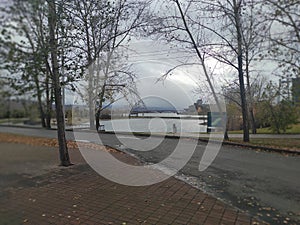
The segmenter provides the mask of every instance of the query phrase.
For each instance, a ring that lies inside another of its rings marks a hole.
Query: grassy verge
[[[299,150],[300,152],[300,141],[299,139],[287,138],[266,139],[262,139],[257,138],[253,139],[252,139],[249,144],[258,146],[262,146],[276,148],[280,149]],[[230,141],[234,142],[243,143],[244,143],[241,139],[237,138],[230,138]]]
[[[290,126],[291,127],[287,129],[286,134],[300,134],[300,123],[296,124],[294,124]],[[270,128],[260,128],[258,129],[257,130],[257,134],[274,134]],[[244,132],[241,130],[238,130],[234,131],[229,131],[229,134],[241,134]]]
[[[13,124],[22,123],[27,120],[29,119],[27,118],[2,118],[4,119],[0,119],[0,124],[5,123],[11,123]]]

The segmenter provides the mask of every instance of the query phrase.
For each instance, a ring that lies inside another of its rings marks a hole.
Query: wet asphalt
[[[206,143],[198,142],[194,154],[187,164],[178,173],[183,179],[190,183],[236,207],[246,211],[272,224],[282,224],[289,223],[300,224],[300,181],[299,177],[300,167],[300,160],[299,156],[287,155],[261,151],[257,151],[250,149],[231,146],[223,146],[212,164],[204,171],[199,171],[199,163],[205,150]],[[168,157],[176,147],[178,140],[174,139],[166,139],[160,146],[151,151],[135,151],[125,148],[125,150],[137,156],[147,163],[157,163]],[[194,142],[194,140],[186,139],[186,142]]]

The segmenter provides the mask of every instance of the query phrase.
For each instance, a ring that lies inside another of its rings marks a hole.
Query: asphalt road
[[[140,143],[140,137],[124,135],[119,135],[119,140],[115,135],[109,134],[100,134],[100,138],[88,132],[80,132],[80,136],[77,139],[99,143],[99,139],[102,143],[124,150],[133,154],[148,163],[157,163],[170,156],[177,145],[181,147],[180,151],[184,154],[187,148],[192,145],[196,146],[193,156],[182,170],[178,173],[180,177],[230,204],[244,210],[248,211],[250,214],[255,215],[272,224],[300,224],[300,181],[299,177],[300,167],[300,160],[299,156],[289,155],[283,155],[278,153],[264,152],[258,152],[251,149],[229,146],[223,146],[212,164],[204,171],[200,172],[198,169],[200,160],[205,150],[206,143],[200,142],[190,139],[184,139],[180,145],[177,139],[163,139],[161,143],[156,147],[159,138],[148,139],[143,136],[144,142]],[[56,138],[56,130],[29,129],[4,127],[0,127],[0,132],[5,132],[51,138]],[[74,141],[74,134],[71,132],[67,132],[67,138]],[[131,150],[133,148],[140,149],[140,151]]]

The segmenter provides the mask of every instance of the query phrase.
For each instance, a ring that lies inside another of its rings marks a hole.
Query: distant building
[[[185,108],[183,112],[182,113],[182,114],[195,115],[205,115],[210,111],[209,108],[210,108],[208,104],[203,104],[203,100],[202,99],[198,99],[193,105],[191,105],[187,108]]]
[[[190,105],[189,107],[184,109],[182,113],[182,114],[189,115],[198,115],[198,113],[195,107],[195,105]]]
[[[300,78],[293,78],[292,81],[292,95],[294,104],[300,105]]]
[[[130,112],[130,115],[135,115],[147,113],[178,113],[176,109],[172,104],[165,100],[161,98],[155,97],[146,97],[141,100],[133,106]]]
[[[210,109],[210,108],[208,104],[203,104],[203,100],[202,99],[198,99],[196,103],[194,103],[194,107],[195,107],[198,114],[198,115],[202,114],[206,115],[208,111],[209,113]]]

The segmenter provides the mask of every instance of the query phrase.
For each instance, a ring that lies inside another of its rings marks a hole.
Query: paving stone
[[[5,207],[0,209],[0,224],[90,224],[208,224],[249,224],[255,220],[248,215],[235,209],[191,186],[183,182],[172,177],[160,183],[143,187],[129,187],[124,185],[120,185],[107,180],[96,173],[87,164],[82,163],[68,168],[53,168],[43,175],[30,178],[32,185],[23,185],[17,181],[18,186],[3,191],[4,197],[0,197],[0,205]],[[78,162],[82,162],[82,159],[74,159]],[[80,153],[72,156],[80,157]]]

